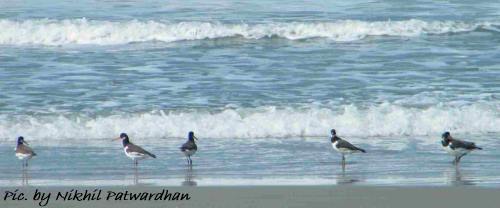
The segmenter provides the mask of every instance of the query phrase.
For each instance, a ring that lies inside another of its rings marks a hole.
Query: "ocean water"
[[[0,186],[21,185],[96,185],[269,185],[353,184],[372,185],[459,185],[500,186],[500,114],[500,1],[337,1],[190,1],[62,1],[32,0],[28,1],[0,1],[0,160]],[[472,141],[485,149],[464,157],[458,169],[450,163],[452,158],[440,148],[440,134],[450,130],[455,137]],[[158,159],[142,161],[138,170],[132,168],[132,161],[124,156],[120,142],[111,142],[122,132],[129,133],[131,140],[158,155]],[[350,156],[345,170],[340,167],[340,156],[332,150],[329,138],[330,128],[335,128],[340,136],[366,149],[369,153]],[[15,139],[22,134],[39,155],[24,172],[14,155]],[[200,140],[192,169],[188,168],[178,148],[185,140],[188,131],[194,131]]]

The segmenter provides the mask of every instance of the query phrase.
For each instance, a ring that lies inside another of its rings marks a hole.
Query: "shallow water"
[[[161,157],[155,161],[144,161],[138,173],[141,182],[153,184],[181,184],[186,172],[177,149],[189,131],[194,131],[201,139],[199,156],[192,173],[200,185],[221,184],[334,184],[352,180],[361,184],[440,185],[462,183],[448,178],[464,178],[466,184],[496,186],[500,156],[489,145],[497,146],[500,133],[500,71],[497,61],[500,57],[500,5],[496,0],[447,2],[425,1],[351,1],[347,2],[257,1],[250,2],[220,0],[203,3],[192,1],[71,1],[54,3],[43,0],[20,2],[0,1],[0,144],[4,156],[0,160],[0,167],[4,185],[18,182],[20,168],[12,154],[16,138],[21,134],[41,153],[29,170],[32,184],[54,184],[59,177],[68,178],[65,183],[102,181],[119,177],[117,184],[129,183],[134,174],[129,172],[130,161],[123,157],[119,144],[110,144],[109,140],[126,131],[137,142],[157,152]],[[439,137],[445,131],[489,148],[465,158],[458,175],[439,147]],[[339,172],[338,161],[328,142],[328,133],[331,128],[352,141],[373,150],[371,154],[351,156],[345,173]],[[54,149],[67,156],[60,162]],[[87,155],[86,148],[90,148],[95,156]]]
[[[341,157],[331,148],[328,139],[312,138],[288,138],[287,140],[272,138],[248,140],[243,139],[227,140],[202,140],[199,144],[199,150],[193,158],[194,164],[191,169],[187,166],[183,156],[177,148],[184,141],[176,139],[161,139],[153,144],[143,146],[158,156],[154,159],[141,161],[138,169],[134,169],[132,161],[125,156],[119,142],[94,146],[64,145],[56,147],[42,146],[35,148],[39,156],[32,160],[24,173],[20,162],[9,157],[2,157],[0,162],[5,165],[1,174],[0,186],[20,185],[24,184],[48,186],[81,185],[158,185],[177,186],[252,185],[339,185],[343,184],[397,186],[442,186],[467,185],[496,187],[500,186],[500,178],[497,173],[500,167],[497,162],[498,154],[494,149],[499,145],[486,148],[482,151],[476,151],[464,157],[457,168],[451,162],[453,158],[445,153],[441,148],[439,142],[433,145],[423,145],[416,142],[406,148],[390,150],[382,145],[372,145],[361,143],[362,139],[353,139],[369,152],[347,156],[347,165],[343,171],[340,161]],[[0,149],[4,152],[13,152],[10,146],[2,145]],[[397,138],[383,138],[388,143],[398,143]],[[365,140],[382,138],[363,138]],[[492,138],[482,138],[487,141]]]

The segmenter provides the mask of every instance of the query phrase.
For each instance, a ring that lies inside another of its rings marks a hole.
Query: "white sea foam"
[[[51,19],[33,19],[18,21],[6,19],[0,19],[0,44],[20,45],[25,44],[50,45],[72,45],[87,44],[104,45],[125,44],[135,42],[156,41],[169,42],[185,40],[194,40],[233,37],[242,37],[248,39],[258,39],[272,37],[278,37],[292,40],[314,38],[325,38],[335,41],[353,41],[362,39],[368,36],[401,36],[408,37],[429,34],[442,34],[473,31],[479,29],[497,31],[497,25],[489,22],[428,21],[414,19],[399,21],[374,21],[342,20],[327,22],[282,22],[251,24],[228,24],[217,22],[179,22],[145,21],[132,20],[128,21],[108,21],[88,20],[84,18],[80,19],[55,20]]]
[[[439,136],[443,131],[448,130],[455,133],[470,134],[500,133],[500,114],[498,105],[484,104],[476,104],[458,107],[435,106],[423,109],[404,107],[388,103],[366,108],[360,108],[353,105],[347,105],[335,110],[325,108],[311,107],[303,109],[267,107],[247,109],[241,108],[224,110],[217,112],[165,112],[161,111],[137,114],[117,115],[100,117],[76,116],[21,116],[11,117],[5,115],[0,117],[0,141],[14,141],[17,135],[23,135],[32,140],[57,141],[64,140],[114,138],[121,132],[126,132],[136,138],[185,137],[187,132],[192,130],[198,133],[200,137],[217,139],[238,138],[283,137],[318,136],[328,136],[330,128],[336,128],[342,135],[363,137],[380,136],[417,136],[426,135]]]

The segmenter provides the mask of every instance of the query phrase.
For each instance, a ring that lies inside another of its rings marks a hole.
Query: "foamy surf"
[[[128,21],[110,21],[90,20],[84,19],[67,19],[63,20],[45,19],[32,19],[19,21],[6,19],[0,19],[0,44],[21,45],[27,44],[44,45],[78,45],[83,44],[106,45],[126,44],[136,42],[158,41],[167,42],[235,37],[241,37],[247,39],[258,39],[276,37],[293,40],[315,38],[324,38],[334,41],[354,41],[363,39],[369,36],[392,36],[411,37],[429,34],[433,35],[474,31],[478,29],[493,31],[498,31],[496,24],[488,22],[433,21],[427,21],[415,19],[396,21],[376,21],[340,20],[328,22],[276,22],[252,24],[229,24],[217,22],[173,22],[132,20]]]
[[[95,116],[77,115],[67,116],[59,115],[37,116],[3,116],[0,120],[0,140],[12,142],[19,135],[23,135],[32,140],[38,140],[51,141],[80,139],[87,140],[116,137],[120,132],[126,132],[135,137],[147,138],[185,137],[187,132],[192,130],[197,132],[205,138],[226,139],[231,138],[261,138],[323,136],[327,136],[330,129],[335,128],[344,135],[361,137],[384,136],[438,136],[446,130],[459,134],[475,134],[496,133],[500,132],[500,117],[497,105],[477,104],[458,107],[432,106],[426,109],[406,107],[387,103],[381,105],[363,108],[352,105],[347,105],[335,110],[327,108],[312,107],[306,108],[280,108],[272,107],[227,109],[215,112],[203,111],[162,111],[104,116]]]

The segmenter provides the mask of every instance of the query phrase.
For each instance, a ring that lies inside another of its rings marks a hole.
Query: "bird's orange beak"
[[[193,135],[193,138],[197,140],[198,142],[198,138],[197,137]]]
[[[25,141],[22,142],[26,144],[29,145],[29,143]]]
[[[118,137],[113,139],[110,141],[120,140],[123,138]]]

